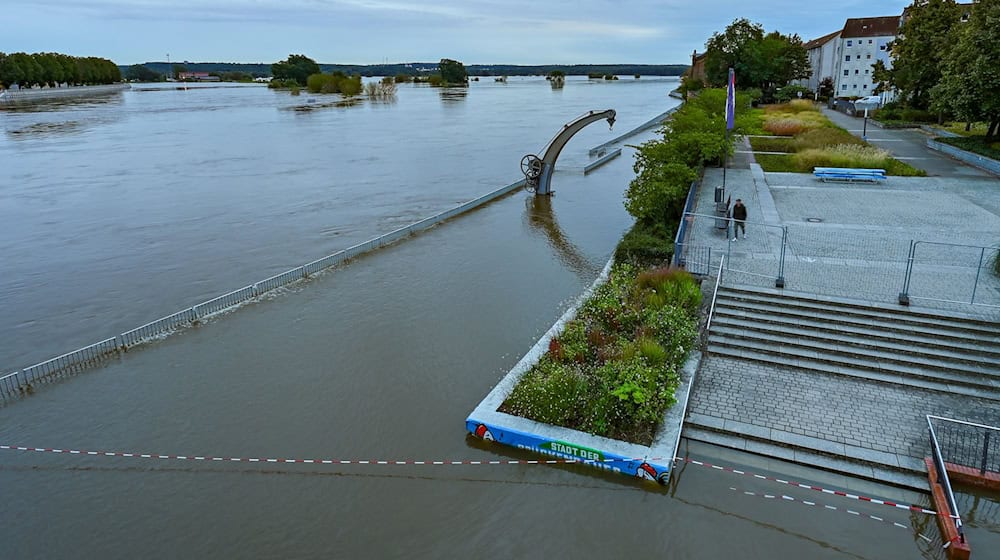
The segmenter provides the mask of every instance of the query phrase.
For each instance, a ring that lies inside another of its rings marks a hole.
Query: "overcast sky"
[[[846,18],[897,15],[912,0],[843,0],[813,3],[805,0],[354,0],[5,0],[0,11],[0,52],[57,52],[79,56],[100,56],[122,64],[166,60],[168,53],[171,61],[273,62],[299,52],[324,63],[430,62],[449,57],[470,64],[510,63],[519,64],[629,63],[668,64],[689,63],[691,50],[703,50],[706,39],[740,16],[763,24],[765,29],[798,34],[806,41],[841,28]]]

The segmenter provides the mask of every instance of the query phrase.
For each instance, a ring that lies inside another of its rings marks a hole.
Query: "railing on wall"
[[[947,418],[927,415],[928,424],[937,436],[937,440],[944,462],[974,469],[981,475],[988,473],[1000,473],[1000,428]]]
[[[949,515],[953,520],[961,543],[965,543],[965,536],[960,513],[950,481],[945,463],[947,463],[942,452],[940,442],[935,431],[932,419],[938,418],[927,415],[929,439],[934,466],[937,473],[937,483],[941,485],[944,491],[949,512]]]
[[[689,227],[692,220],[691,213],[694,208],[699,182],[694,180],[690,185],[682,215],[675,238],[674,245],[674,252],[672,262],[673,266],[685,267],[685,250],[688,237]]]
[[[0,401],[19,397],[29,392],[33,385],[55,375],[74,373],[113,358],[133,347],[184,327],[196,324],[207,317],[236,307],[274,290],[302,280],[314,274],[376,249],[389,245],[496,199],[523,187],[525,182],[521,180],[491,192],[453,208],[383,235],[222,295],[99,342],[5,375],[0,375]]]

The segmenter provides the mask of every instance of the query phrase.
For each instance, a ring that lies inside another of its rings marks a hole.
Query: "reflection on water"
[[[468,95],[469,91],[469,87],[444,87],[438,88],[441,100],[446,104],[456,104],[464,101]]]
[[[554,196],[545,196],[529,195],[525,200],[525,220],[533,232],[542,234],[555,253],[559,260],[569,269],[584,278],[592,275],[592,271],[600,266],[593,263],[566,237],[559,225],[552,208]]]

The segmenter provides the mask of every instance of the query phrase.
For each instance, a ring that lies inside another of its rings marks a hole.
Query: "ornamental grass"
[[[891,160],[891,156],[887,151],[867,145],[849,144],[841,144],[818,149],[808,149],[795,154],[794,159],[797,165],[802,169],[811,171],[814,167],[873,168],[885,169]]]
[[[581,307],[576,318],[568,323],[562,333],[550,341],[548,351],[521,379],[499,410],[503,412],[611,438],[647,445],[651,443],[666,410],[675,403],[674,393],[680,381],[680,370],[697,335],[697,312],[701,302],[701,290],[693,277],[680,269],[664,268],[639,273],[637,268],[627,263],[614,266],[607,283],[599,287]]]

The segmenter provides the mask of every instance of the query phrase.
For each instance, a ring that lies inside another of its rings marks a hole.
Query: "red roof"
[[[887,16],[883,17],[863,18],[855,18],[847,19],[842,32],[841,38],[869,37],[882,36],[895,36],[898,32],[900,25],[901,16]]]

